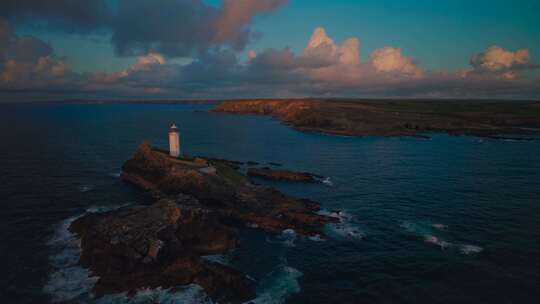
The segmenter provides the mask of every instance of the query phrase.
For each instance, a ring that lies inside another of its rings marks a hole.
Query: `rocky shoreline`
[[[500,101],[495,102],[455,100],[451,101],[440,101],[380,100],[372,101],[358,100],[327,100],[285,99],[283,100],[239,100],[225,101],[217,105],[212,111],[222,113],[269,115],[298,130],[309,132],[317,132],[336,135],[355,136],[409,136],[425,138],[427,133],[446,133],[452,135],[467,135],[484,137],[539,134],[540,124],[540,102]]]
[[[255,297],[255,282],[239,271],[227,266],[210,262],[202,257],[206,255],[223,254],[239,246],[238,230],[244,227],[251,227],[266,233],[278,234],[289,228],[304,236],[321,236],[324,224],[336,222],[335,218],[318,214],[319,204],[310,200],[290,197],[274,189],[255,185],[246,177],[235,170],[228,161],[199,158],[173,158],[162,151],[154,149],[148,144],[143,144],[138,149],[133,158],[125,162],[122,169],[122,179],[152,193],[158,200],[150,206],[125,207],[114,211],[87,214],[73,222],[69,229],[81,239],[81,265],[90,269],[93,274],[99,277],[93,291],[96,296],[122,292],[130,294],[141,288],[172,287],[194,283],[200,285],[211,298],[221,303],[242,303]]]

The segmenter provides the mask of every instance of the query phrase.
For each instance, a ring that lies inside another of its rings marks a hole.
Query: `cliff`
[[[217,112],[239,114],[253,114],[270,115],[299,130],[354,136],[418,136],[422,133],[429,132],[442,132],[454,135],[492,136],[499,134],[528,134],[532,132],[529,128],[540,128],[540,103],[511,101],[504,102],[444,101],[354,101],[324,100],[241,100],[239,101],[226,101],[217,105],[213,111]]]

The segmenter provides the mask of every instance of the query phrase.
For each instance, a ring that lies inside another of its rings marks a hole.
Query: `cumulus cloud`
[[[389,73],[398,73],[406,76],[419,77],[423,75],[423,70],[418,67],[414,64],[412,59],[403,55],[401,49],[397,48],[389,47],[385,47],[374,51],[370,54],[370,58],[373,65],[378,72]]]
[[[540,66],[531,62],[530,54],[528,49],[521,49],[513,51],[496,46],[491,46],[484,51],[473,56],[470,61],[472,69],[461,73],[463,75],[470,78],[473,77],[494,78],[510,80],[514,80],[522,77],[522,71],[536,69],[540,67]]]
[[[491,46],[486,51],[472,57],[471,64],[474,68],[490,71],[499,71],[519,68],[528,65],[530,60],[529,49],[520,49],[515,52],[501,48],[497,46]]]
[[[337,45],[327,34],[325,29],[321,27],[317,27],[314,31],[303,53],[303,58],[308,62],[315,62],[317,61],[321,64],[327,63],[328,64],[343,64],[356,65],[360,63],[360,55],[359,40],[356,38],[352,38],[345,40],[342,45]]]

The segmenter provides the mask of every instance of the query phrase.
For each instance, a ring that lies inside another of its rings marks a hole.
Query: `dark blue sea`
[[[342,224],[326,226],[326,237],[308,239],[286,230],[281,236],[273,237],[248,229],[241,232],[241,247],[228,255],[208,257],[237,267],[258,281],[258,296],[254,303],[540,303],[540,141],[520,141],[432,134],[432,139],[366,137],[357,138],[298,132],[270,118],[209,113],[209,105],[102,104],[0,104],[0,303],[210,303],[201,289],[193,285],[171,290],[141,290],[133,299],[121,294],[94,299],[90,293],[95,277],[77,265],[79,250],[77,240],[66,230],[71,220],[87,212],[105,210],[126,205],[148,203],[148,195],[119,179],[120,167],[144,140],[166,149],[168,125],[173,121],[180,126],[182,146],[186,153],[236,160],[281,163],[284,168],[313,172],[328,178],[324,184],[294,184],[260,181],[295,196],[318,200],[327,214],[341,209]]]

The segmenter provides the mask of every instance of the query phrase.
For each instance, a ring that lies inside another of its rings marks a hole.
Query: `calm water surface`
[[[175,122],[180,126],[183,149],[188,153],[236,160],[280,163],[287,168],[314,172],[329,178],[333,186],[260,182],[276,187],[291,195],[319,200],[326,211],[342,210],[343,224],[326,227],[326,240],[306,239],[289,232],[275,238],[249,230],[242,231],[242,246],[228,256],[209,257],[234,265],[259,281],[257,303],[539,303],[540,292],[540,141],[518,142],[438,135],[429,140],[406,138],[353,138],[296,132],[269,118],[208,113],[210,106],[173,105],[0,105],[0,205],[1,256],[0,303],[160,303],[209,302],[196,285],[173,291],[147,290],[130,299],[121,294],[94,300],[89,292],[94,281],[85,270],[77,266],[78,244],[65,228],[73,218],[90,211],[148,202],[148,196],[119,179],[120,167],[143,140],[166,148],[168,124]]]

